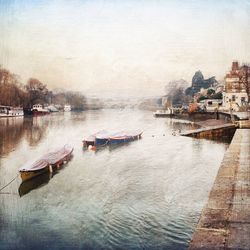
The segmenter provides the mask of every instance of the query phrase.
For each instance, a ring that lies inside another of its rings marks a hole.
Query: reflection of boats
[[[122,131],[114,133],[110,133],[106,131],[101,131],[90,136],[83,140],[83,145],[88,147],[89,146],[98,146],[123,143],[132,141],[141,138],[142,132],[141,130],[136,130],[134,131]]]
[[[32,110],[32,114],[35,115],[44,115],[49,113],[49,110],[45,108],[40,104],[37,104],[33,105],[33,106],[31,110]]]
[[[71,105],[64,105],[64,111],[66,112],[71,111]]]
[[[23,108],[19,107],[4,106],[0,106],[0,117],[14,117],[23,116],[24,114]]]
[[[49,181],[52,177],[52,173],[46,172],[43,173],[35,178],[30,179],[21,183],[18,190],[20,197],[30,192],[30,191],[42,186],[48,183]]]
[[[27,164],[19,169],[19,171],[21,175],[22,180],[25,181],[35,177],[44,173],[45,172],[53,172],[53,168],[59,168],[64,162],[69,160],[73,151],[73,147],[69,145],[66,145],[61,148],[52,152],[46,154],[33,163],[32,162]]]

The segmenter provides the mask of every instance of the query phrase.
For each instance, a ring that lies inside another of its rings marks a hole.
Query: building
[[[239,66],[239,64],[236,60],[232,65],[231,71],[226,74],[225,81],[225,85],[223,93],[223,106],[228,110],[232,109],[236,111],[238,111],[240,107],[241,107],[248,104],[250,100],[249,96],[250,88],[250,66],[246,65]]]

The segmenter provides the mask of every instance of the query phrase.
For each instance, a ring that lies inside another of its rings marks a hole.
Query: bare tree
[[[25,86],[25,88],[28,93],[29,98],[29,102],[30,106],[38,102],[45,103],[47,98],[48,90],[45,84],[44,84],[39,80],[35,78],[30,78]]]
[[[0,67],[0,104],[2,105],[15,106],[19,106],[23,105],[24,101],[27,97],[25,92],[20,81],[19,76],[12,73],[9,70],[5,69],[1,66]]]
[[[240,70],[239,75],[240,81],[239,79],[240,84],[246,91],[248,98],[248,103],[250,103],[250,76],[249,78],[250,72],[250,66],[246,65],[243,65]]]

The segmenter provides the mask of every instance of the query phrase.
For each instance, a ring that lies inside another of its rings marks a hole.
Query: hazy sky
[[[111,1],[49,0],[45,1],[35,0],[0,0],[0,64],[21,76],[24,83],[28,77],[35,77],[46,83],[49,88],[61,88],[79,90],[87,94],[122,96],[138,95],[143,96],[162,95],[164,87],[169,81],[182,78],[190,81],[195,71],[200,69],[205,77],[216,76],[220,81],[229,68],[232,60],[236,59],[242,62],[250,62],[250,0],[193,0],[135,1],[117,0]]]

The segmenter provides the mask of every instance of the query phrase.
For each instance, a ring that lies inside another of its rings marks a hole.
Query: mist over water
[[[67,143],[74,146],[73,159],[53,176],[46,174],[30,182],[21,184],[21,179],[17,179],[0,194],[0,249],[186,249],[189,241],[214,180],[228,144],[171,135],[172,131],[178,129],[184,130],[189,129],[192,125],[181,121],[170,119],[157,119],[153,117],[152,112],[133,110],[101,110],[76,113],[59,113],[37,118],[5,119],[0,119],[0,187],[2,187],[18,173],[18,169],[29,160],[38,158],[47,151]],[[117,147],[106,147],[96,151],[90,151],[82,149],[82,138],[103,129],[112,130],[133,129],[143,129],[142,139]]]

